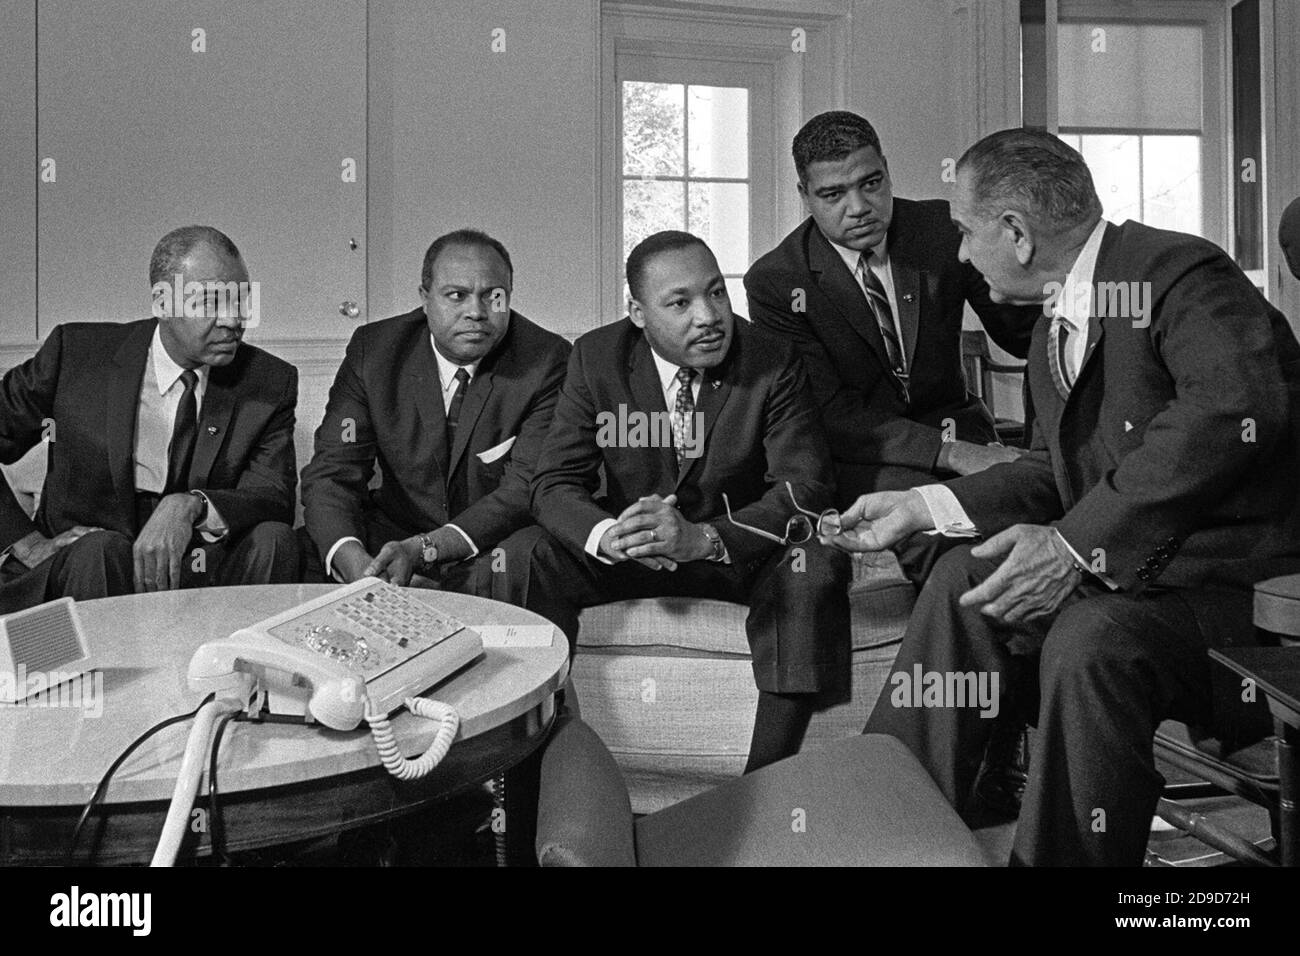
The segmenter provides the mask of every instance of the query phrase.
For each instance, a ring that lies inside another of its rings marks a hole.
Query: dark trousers
[[[576,555],[552,536],[544,533],[533,546],[529,586],[524,606],[555,622],[569,638],[571,650],[576,644],[578,612],[585,607],[627,599],[666,596],[715,598],[749,605],[746,628],[752,656],[755,683],[760,691],[785,694],[826,692],[830,697],[849,688],[850,646],[848,587],[851,569],[846,555],[814,543],[777,550],[768,558],[745,567],[702,561],[680,564],[676,571],[653,571],[632,560],[607,566],[586,555]]]
[[[11,557],[0,569],[0,613],[8,613],[66,596],[79,601],[134,593],[133,540],[117,531],[94,531],[83,536],[37,566],[28,570]],[[299,553],[293,530],[283,522],[262,522],[242,535],[211,544],[196,535],[191,539],[181,564],[181,588],[246,584],[291,583],[298,579]]]
[[[1212,689],[1206,638],[1186,594],[1173,590],[1126,595],[1084,586],[1048,624],[1013,628],[993,623],[974,608],[961,608],[957,599],[996,569],[998,562],[973,558],[966,543],[940,557],[920,593],[891,675],[863,732],[889,734],[902,740],[919,758],[959,813],[964,811],[994,722],[975,704],[954,707],[956,700],[906,700],[918,673],[987,675],[989,687],[996,674],[1001,707],[1013,706],[1037,716],[1028,780],[1011,862],[1030,865],[1140,865],[1163,780],[1155,768],[1151,740],[1160,722],[1171,718],[1206,727],[1212,723]]]
[[[526,606],[531,550],[543,533],[540,527],[533,525],[514,532],[503,541],[490,547],[479,541],[480,553],[469,560],[440,564],[413,577],[411,584],[493,599],[518,606]],[[374,555],[388,542],[402,540],[431,529],[404,529],[380,511],[372,511],[365,516],[364,546],[369,554]],[[325,575],[323,557],[304,527],[297,530],[304,557],[304,579],[309,582],[334,583],[334,579]]]

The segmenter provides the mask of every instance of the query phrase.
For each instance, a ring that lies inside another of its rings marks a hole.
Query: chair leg
[[[1250,842],[1211,822],[1205,816],[1188,810],[1169,800],[1161,798],[1157,806],[1157,815],[1171,825],[1194,837],[1209,846],[1222,852],[1239,861],[1261,866],[1278,866],[1277,861]]]

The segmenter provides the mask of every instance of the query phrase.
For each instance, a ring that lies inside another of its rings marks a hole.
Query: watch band
[[[419,535],[421,543],[421,550],[420,557],[426,567],[437,562],[437,548],[428,533],[423,533]]]
[[[702,532],[709,541],[713,548],[713,553],[705,559],[714,562],[720,562],[726,559],[726,550],[725,545],[718,531],[710,524],[701,524]]]

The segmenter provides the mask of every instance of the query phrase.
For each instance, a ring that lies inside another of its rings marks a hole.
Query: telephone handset
[[[199,691],[222,690],[250,677],[265,697],[262,706],[271,714],[299,716],[337,730],[352,730],[365,718],[374,726],[387,726],[387,714],[405,704],[410,710],[417,695],[477,658],[483,652],[480,636],[457,619],[397,587],[369,576],[200,647],[191,659],[188,674],[190,688]],[[419,711],[428,711],[431,700],[415,704]],[[438,719],[444,719],[445,705],[440,705]]]

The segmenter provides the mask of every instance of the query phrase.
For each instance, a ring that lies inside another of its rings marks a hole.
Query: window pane
[[[684,87],[680,84],[665,84],[625,81],[623,85],[623,171],[625,175],[684,175]]]
[[[1150,226],[1201,235],[1200,138],[1193,136],[1153,136],[1143,136],[1143,222]]]
[[[689,187],[690,200],[688,230],[703,239],[713,250],[723,273],[744,273],[750,262],[749,237],[749,188],[747,184],[725,183],[691,183]]]
[[[735,315],[748,317],[748,305],[744,289],[742,276],[727,276],[725,280],[732,310]]]
[[[748,142],[749,120],[748,89],[740,88],[689,86],[688,91],[689,155],[691,176],[744,178],[748,176]]]
[[[625,180],[623,186],[623,214],[624,260],[634,246],[648,236],[665,229],[686,229],[683,206],[685,183],[630,180]]]
[[[1119,224],[1130,218],[1140,218],[1139,159],[1139,138],[1135,136],[1086,134],[1081,137],[1083,157],[1091,172],[1097,192],[1103,207],[1103,214],[1109,221]]]

